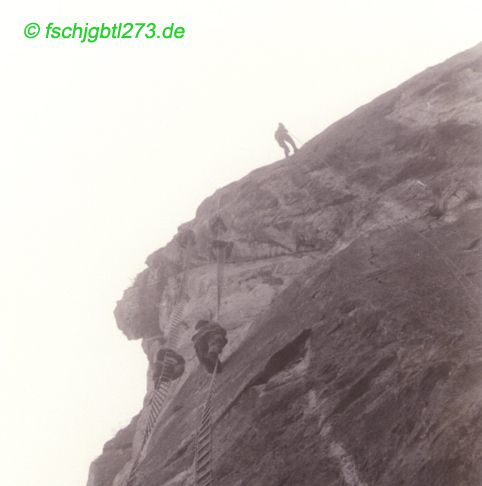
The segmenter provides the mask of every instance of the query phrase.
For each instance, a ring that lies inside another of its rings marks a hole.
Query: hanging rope
[[[195,440],[195,453],[194,464],[195,486],[213,486],[214,482],[213,474],[212,453],[212,407],[215,394],[215,385],[219,362],[217,359],[208,390],[207,397],[202,410],[200,421]],[[218,244],[216,248],[217,263],[216,280],[217,285],[216,314],[216,321],[219,320],[222,298],[222,293],[224,282],[224,270],[226,251],[226,243],[218,240]]]
[[[212,404],[214,396],[214,389],[217,373],[218,361],[215,366],[208,390],[208,394],[204,405],[202,411],[200,423],[196,436],[195,449],[195,486],[213,486],[212,447]]]
[[[166,355],[161,364],[161,373],[155,385],[155,389],[151,399],[148,405],[149,413],[141,445],[137,456],[132,465],[126,484],[126,486],[133,486],[136,484],[137,474],[141,461],[145,447],[148,441],[167,400],[170,394],[171,386],[173,382],[169,369],[165,365]],[[186,276],[189,265],[191,253],[191,245],[188,245],[184,253],[183,264],[181,274],[181,280],[176,298],[176,303],[173,309],[167,333],[167,348],[174,349],[178,346],[180,332],[179,329],[185,306],[184,297],[184,288],[187,280]]]
[[[218,321],[220,312],[222,295],[222,291],[224,283],[224,271],[226,250],[226,246],[224,245],[217,249],[217,291],[216,314],[216,321]]]
[[[301,141],[295,134],[294,136],[293,132],[290,131],[289,134],[293,136],[292,137],[300,144],[301,147],[302,143]]]
[[[172,381],[170,376],[162,362],[161,376],[159,377],[157,389],[156,388],[154,396],[149,405],[150,410],[147,424],[139,452],[135,460],[132,465],[127,481],[126,486],[134,486],[137,478],[137,474],[141,461],[144,450],[158,417],[163,409],[163,406],[169,394]]]

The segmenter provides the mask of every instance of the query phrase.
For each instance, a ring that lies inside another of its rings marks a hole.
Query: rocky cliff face
[[[223,353],[224,369],[218,378],[214,408],[214,455],[216,484],[229,486],[334,485],[359,486],[480,486],[482,479],[482,406],[481,260],[482,44],[418,75],[329,127],[291,158],[263,167],[220,190],[201,204],[194,219],[180,228],[193,230],[196,237],[187,275],[180,351],[187,360],[187,368],[152,435],[138,475],[140,486],[192,485],[193,439],[209,376],[197,365],[190,339],[197,319],[213,317],[216,305],[216,267],[211,248],[210,220],[220,214],[229,230],[223,237],[233,243],[225,271],[220,321],[228,330],[229,343]],[[173,310],[182,272],[181,249],[177,235],[166,247],[147,257],[147,266],[116,306],[117,324],[129,339],[142,339],[147,356],[155,352],[152,338],[163,334]],[[133,450],[138,450],[146,415],[146,410],[105,446],[104,453],[92,464],[88,486],[124,486]],[[148,375],[148,397],[153,387]]]

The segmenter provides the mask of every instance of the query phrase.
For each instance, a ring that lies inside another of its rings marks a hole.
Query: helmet
[[[198,321],[195,327],[195,329],[200,329],[200,328],[205,326],[205,325],[209,324],[209,321],[203,319]]]

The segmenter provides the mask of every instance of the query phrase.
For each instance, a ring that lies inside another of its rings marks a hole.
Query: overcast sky
[[[128,342],[116,328],[112,310],[125,289],[140,270],[147,255],[169,241],[179,224],[192,218],[201,201],[219,187],[281,157],[282,153],[272,136],[278,122],[282,120],[297,138],[307,141],[337,119],[422,70],[480,42],[482,10],[481,0],[329,1],[238,1],[214,0],[170,1],[22,0],[3,4],[0,53],[1,73],[0,215],[1,219],[0,260],[1,269],[0,412],[2,483],[9,486],[85,486],[89,464],[101,451],[104,442],[140,408],[145,388],[146,362],[138,342]],[[22,28],[34,20],[44,27],[49,21],[59,25],[134,22],[176,23],[186,28],[186,38],[177,41],[149,40],[101,40],[91,44],[70,40],[25,39]]]

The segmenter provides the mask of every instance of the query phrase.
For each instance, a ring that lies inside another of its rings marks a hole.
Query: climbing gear
[[[218,321],[220,312],[222,295],[222,291],[224,283],[224,275],[225,257],[226,245],[216,247],[217,253],[217,291],[216,312],[216,316],[215,320]]]
[[[199,321],[196,327],[197,331],[192,338],[197,357],[198,357],[199,361],[209,373],[212,373],[219,356],[227,342],[225,329],[217,323],[213,321],[211,322],[203,320],[205,321]]]
[[[213,486],[214,483],[212,457],[212,403],[214,395],[214,389],[216,377],[218,369],[218,363],[216,363],[210,383],[206,400],[202,410],[200,424],[196,435],[195,446],[195,458],[194,462],[195,486]]]
[[[163,362],[159,378],[155,384],[155,389],[152,397],[148,405],[149,413],[143,438],[139,452],[131,467],[126,486],[134,486],[136,481],[137,473],[140,465],[144,450],[153,430],[162,411],[165,403],[170,393],[171,387],[173,380],[167,368]],[[168,344],[170,348],[177,346],[179,336],[179,325],[181,321],[183,306],[177,305],[174,309],[168,336]]]
[[[133,462],[131,468],[126,484],[126,486],[133,486],[136,484],[137,474],[142,458],[145,447],[155,426],[157,419],[162,411],[170,391],[172,380],[168,379],[168,376],[163,369],[159,378],[157,386],[153,396],[148,406],[150,410],[146,427],[140,449],[136,458]]]
[[[196,331],[198,329],[199,329],[205,325],[209,323],[209,321],[207,320],[199,320],[195,326]]]
[[[157,353],[155,363],[157,366],[154,371],[153,377],[155,378],[156,384],[161,376],[164,370],[164,377],[165,381],[173,381],[179,378],[184,373],[185,367],[185,361],[183,357],[172,349],[170,348],[161,348]]]
[[[212,409],[215,393],[215,386],[216,378],[220,364],[217,358],[213,371],[209,386],[206,400],[201,413],[200,424],[197,431],[195,439],[195,451],[194,464],[195,486],[213,486],[214,482],[212,458]],[[217,258],[217,278],[216,321],[219,320],[222,298],[222,291],[224,283],[224,276],[225,254],[227,243],[223,244],[219,244],[213,245]],[[217,231],[215,235],[217,238]],[[218,242],[221,240],[214,240]]]
[[[146,445],[168,398],[170,394],[173,378],[164,360],[163,361],[161,367],[160,375],[155,384],[154,392],[148,405],[149,413],[143,437],[139,451],[132,464],[126,484],[126,486],[135,486],[137,475]],[[184,252],[183,264],[180,283],[176,299],[176,303],[172,312],[168,330],[166,347],[173,350],[177,347],[179,340],[179,329],[184,310],[184,289],[186,282],[187,271],[189,266],[191,250],[192,245],[190,243]],[[168,354],[163,355],[165,359]]]
[[[300,139],[292,132],[289,132],[290,135],[301,145],[302,145],[302,143]]]

